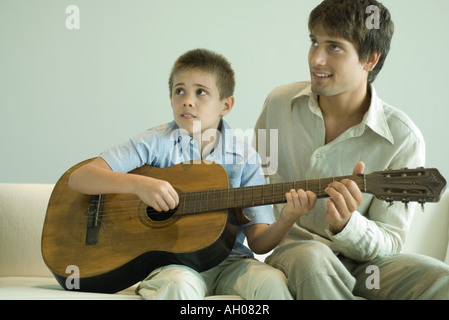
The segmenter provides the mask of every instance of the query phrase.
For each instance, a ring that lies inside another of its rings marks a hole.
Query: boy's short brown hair
[[[234,95],[235,82],[234,72],[228,60],[223,56],[209,50],[203,49],[195,49],[185,53],[178,58],[173,67],[169,79],[169,83],[170,97],[172,93],[174,77],[177,72],[195,69],[201,70],[201,71],[213,74],[216,76],[216,84],[220,94],[220,100]]]
[[[369,73],[368,79],[368,83],[372,83],[375,79],[383,66],[390,49],[390,45],[394,30],[394,26],[389,10],[376,0],[325,0],[310,13],[308,27],[311,32],[316,25],[321,25],[329,36],[339,37],[353,43],[358,53],[360,62],[365,62],[372,54],[377,52],[381,54],[378,62],[374,69]],[[379,13],[378,17],[379,23],[378,28],[368,28],[367,21],[372,13],[366,13],[370,6],[375,6]]]

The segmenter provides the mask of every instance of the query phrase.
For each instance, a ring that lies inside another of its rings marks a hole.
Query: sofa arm
[[[0,276],[11,276],[52,277],[51,273],[44,263],[41,253],[41,240],[42,230],[49,198],[54,187],[53,184],[3,184],[0,184]]]

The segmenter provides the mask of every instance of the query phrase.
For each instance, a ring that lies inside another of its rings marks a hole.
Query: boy
[[[231,188],[264,184],[264,179],[258,156],[252,148],[245,154],[248,148],[239,140],[229,135],[228,124],[221,118],[230,112],[234,104],[233,92],[235,84],[234,73],[228,61],[222,56],[207,50],[198,49],[187,52],[176,61],[169,78],[170,100],[173,111],[174,121],[148,130],[122,144],[105,151],[97,159],[73,172],[69,180],[70,187],[80,192],[88,194],[121,193],[134,193],[144,202],[158,211],[167,211],[176,207],[179,202],[178,194],[168,182],[149,177],[133,175],[126,173],[145,164],[163,168],[190,160],[206,159],[222,164],[228,174]],[[249,246],[255,253],[266,253],[279,243],[293,224],[297,217],[309,208],[308,204],[299,207],[299,200],[308,198],[305,192],[298,193],[293,190],[287,194],[288,205],[276,222],[270,207],[266,206],[245,209],[245,214],[250,218],[251,222],[239,228],[235,245],[230,255],[220,264],[207,271],[200,273],[186,266],[176,265],[167,266],[154,270],[138,287],[137,292],[146,299],[203,299],[206,295],[217,294],[236,294],[246,299],[292,299],[287,286],[285,276],[278,270],[254,259],[251,251],[242,244],[246,235]],[[313,206],[313,195],[309,195],[312,199],[309,204]],[[207,132],[207,139],[200,137]],[[210,135],[211,130],[217,134]],[[206,145],[203,140],[210,141]]]
[[[386,104],[378,98],[372,84],[383,65],[389,50],[394,27],[388,10],[375,0],[325,0],[310,13],[309,24],[311,44],[309,54],[310,82],[299,82],[275,88],[267,99],[262,113],[256,125],[256,129],[279,129],[279,172],[271,177],[271,181],[316,179],[349,174],[355,162],[354,174],[363,173],[365,165],[368,172],[387,169],[414,168],[424,165],[425,151],[424,140],[419,130],[404,113]],[[297,299],[353,299],[357,296],[369,299],[449,299],[449,267],[436,259],[417,255],[399,254],[408,229],[415,204],[411,204],[408,213],[400,203],[388,208],[388,204],[362,193],[352,180],[331,183],[325,191],[331,198],[317,201],[315,207],[306,215],[297,220],[287,238],[266,261],[286,273],[293,296]],[[367,8],[378,8],[379,29],[370,29],[366,26]],[[377,288],[367,284],[373,269],[378,271]]]

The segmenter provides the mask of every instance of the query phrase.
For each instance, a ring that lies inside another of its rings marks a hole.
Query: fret
[[[252,206],[256,205],[255,204],[254,197],[254,187],[251,187],[252,191]]]
[[[204,211],[204,208],[201,206],[206,205],[207,205],[207,198],[205,202],[204,200],[204,196],[205,197],[207,193],[205,192],[201,192],[200,195],[201,193],[200,199],[201,197],[200,202],[200,210],[201,212]]]
[[[213,190],[213,196],[212,207],[212,211],[214,211],[215,207],[215,200],[216,202],[215,195],[215,190]]]
[[[265,186],[262,186],[262,204],[266,204],[265,203],[264,195],[263,194],[265,190]]]
[[[237,197],[236,193],[237,191],[236,190],[238,189],[234,189],[234,208],[237,208],[237,204],[236,201]]]

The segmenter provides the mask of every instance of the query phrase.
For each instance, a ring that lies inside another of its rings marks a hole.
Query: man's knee
[[[266,261],[276,267],[278,267],[285,272],[285,270],[297,270],[299,267],[303,272],[312,273],[321,268],[328,268],[331,261],[339,262],[338,258],[335,255],[325,244],[315,241],[296,241],[283,245],[277,249],[275,251]]]
[[[297,241],[280,246],[267,261],[268,263],[284,272],[288,279],[289,287],[296,298],[307,299],[317,299],[321,298],[338,299],[348,299],[352,297],[352,290],[355,284],[355,280],[334,253],[325,244],[315,241]]]

